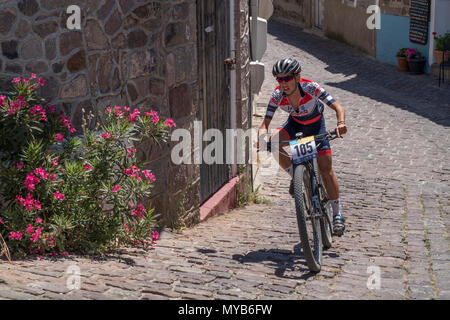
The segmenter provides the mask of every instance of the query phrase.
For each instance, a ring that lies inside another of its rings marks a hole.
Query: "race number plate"
[[[293,162],[295,164],[301,163],[318,157],[318,154],[315,141],[313,136],[307,137],[302,139],[294,140],[290,141],[290,145],[292,154]]]

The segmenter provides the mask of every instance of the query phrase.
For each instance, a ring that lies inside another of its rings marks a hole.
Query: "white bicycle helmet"
[[[280,74],[295,74],[301,72],[301,67],[300,63],[296,60],[292,58],[284,58],[286,59],[281,59],[276,62],[273,67],[272,72],[275,77],[279,75]]]

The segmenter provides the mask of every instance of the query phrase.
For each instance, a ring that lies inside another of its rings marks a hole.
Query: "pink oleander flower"
[[[136,152],[136,148],[129,148],[127,149],[128,157],[132,157],[135,152]]]
[[[48,178],[48,174],[44,169],[40,167],[41,168],[36,168],[34,171],[34,172],[36,175],[40,175],[41,178],[45,180],[49,179]]]
[[[152,231],[152,240],[153,242],[159,239],[159,233],[156,231]]]
[[[121,107],[119,106],[114,106],[115,114],[116,117],[121,117],[123,113],[121,110]]]
[[[55,174],[50,174],[49,177],[50,182],[51,181],[55,181],[56,179],[56,178]]]
[[[55,135],[55,141],[62,141],[64,140],[64,136],[62,134],[58,133],[56,134]]]
[[[137,166],[134,165],[130,166],[130,169],[125,169],[123,173],[133,178],[136,177],[136,178],[140,176],[139,175],[140,169],[137,168]]]
[[[63,200],[65,199],[65,195],[61,193],[60,193],[57,191],[55,191],[53,195],[55,199]]]
[[[39,224],[43,222],[43,220],[41,218],[37,217],[35,221],[36,221],[37,224]]]
[[[141,203],[139,204],[138,204],[137,208],[131,211],[131,215],[136,216],[137,216],[139,220],[143,219],[145,215],[146,211],[146,210],[143,204]]]
[[[22,96],[18,96],[17,101],[11,101],[10,104],[8,111],[9,116],[10,115],[14,114],[22,107],[26,106],[27,104],[25,100]]]
[[[29,173],[26,178],[24,183],[27,189],[31,191],[34,191],[35,187],[36,184],[39,183],[40,180],[32,173]]]
[[[165,120],[165,124],[169,126],[170,128],[172,127],[176,127],[176,125],[174,121],[172,120],[174,119],[169,118]]]
[[[141,112],[137,109],[134,109],[133,113],[130,114],[129,118],[131,122],[133,122],[139,117],[140,113]]]
[[[111,133],[102,133],[101,136],[101,138],[106,139],[110,139],[112,137]]]
[[[37,210],[41,210],[42,208],[40,202],[36,200],[32,199],[32,195],[29,192],[26,199],[18,195],[16,196],[16,200],[18,201],[29,211],[33,210],[35,207]]]
[[[108,114],[111,113],[112,109],[112,107],[108,107],[107,106],[106,111]]]
[[[155,124],[159,122],[159,117],[160,116],[156,115],[152,117],[152,120],[154,123]]]
[[[153,181],[153,183],[156,179],[154,175],[152,174],[154,173],[152,173],[147,170],[143,170],[142,172],[146,178],[150,181]]]
[[[30,224],[29,223],[26,229],[26,231],[28,234],[32,234],[34,231],[34,227]]]
[[[72,127],[72,126],[68,117],[61,115],[57,118],[62,122],[62,125],[69,129],[70,132],[73,133],[77,131]]]
[[[0,107],[3,107],[3,105],[6,99],[6,96],[0,95]]]
[[[44,86],[45,82],[46,81],[42,78],[40,78],[39,77],[38,82],[40,86]]]
[[[42,227],[38,227],[34,233],[33,234],[31,238],[31,241],[35,243],[36,242],[40,239],[42,235],[42,231],[43,229]]]
[[[51,105],[47,104],[47,110],[51,113],[55,113],[56,111],[56,107],[55,107]]]
[[[131,111],[129,110],[131,109],[126,106],[124,106],[123,109],[127,112]]]
[[[89,171],[93,169],[92,168],[89,163],[85,163],[84,166],[85,169]]]
[[[24,162],[21,162],[17,163],[17,169],[20,170],[22,169],[24,164],[22,163]]]
[[[53,167],[54,167],[58,166],[59,162],[59,157],[56,157],[53,162]]]
[[[28,83],[29,82],[29,78],[25,78],[23,79],[24,83]]]
[[[117,185],[112,188],[112,192],[117,193],[115,192],[119,192],[117,191],[122,187],[119,185]]]
[[[36,78],[36,74],[32,73],[30,77],[31,79],[35,79]]]
[[[34,203],[35,207],[38,211],[42,210],[42,207],[39,201],[35,200]]]
[[[17,77],[13,79],[12,82],[12,83],[17,84],[21,82],[21,78],[19,77]]]
[[[9,238],[12,240],[21,240],[23,235],[21,232],[17,231],[18,232],[10,232]]]

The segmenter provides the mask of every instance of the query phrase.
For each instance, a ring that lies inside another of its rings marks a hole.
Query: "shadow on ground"
[[[301,250],[300,244],[294,245],[293,251],[278,249],[261,250],[248,252],[244,255],[238,254],[233,255],[232,259],[241,263],[261,263],[267,261],[272,262],[268,265],[275,268],[274,275],[281,278],[298,280],[301,279],[305,280],[309,278],[317,275],[317,273],[311,272],[308,268]],[[324,252],[323,259],[330,259],[337,256],[336,254]],[[285,274],[288,269],[289,274]]]
[[[347,76],[352,76],[352,78],[341,82],[325,82],[321,84],[335,87],[364,96],[379,102],[388,104],[417,114],[443,126],[450,126],[450,82],[443,84],[439,88],[437,77],[429,74],[414,75],[398,71],[395,66],[377,61],[372,57],[365,55],[350,47],[336,41],[323,38],[303,32],[298,28],[287,26],[271,20],[268,25],[268,33],[278,40],[292,45],[329,65],[324,69],[332,73]],[[276,61],[269,61],[269,66]],[[304,77],[309,78],[305,73]]]

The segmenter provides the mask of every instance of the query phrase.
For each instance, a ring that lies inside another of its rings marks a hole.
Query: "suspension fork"
[[[318,178],[315,173],[313,160],[309,160],[305,164],[307,168],[310,173],[310,180],[312,192],[312,200],[311,198],[314,207],[313,216],[316,218],[320,218],[321,214],[322,216],[322,211],[320,207],[319,196],[319,182]]]

